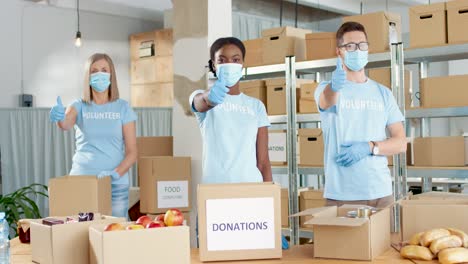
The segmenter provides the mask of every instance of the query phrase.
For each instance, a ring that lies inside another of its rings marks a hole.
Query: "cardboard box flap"
[[[70,175],[67,175],[58,177],[54,178],[51,178],[55,181],[66,181],[79,179],[80,180],[93,180],[97,179],[97,176],[95,175],[80,175],[79,178],[76,176]]]
[[[414,13],[418,14],[423,17],[419,17],[422,19],[427,18],[432,18],[428,15],[434,14],[433,13],[441,11],[445,11],[445,3],[434,3],[436,4],[424,5],[410,7],[410,11]],[[428,16],[430,17],[424,17],[424,16]]]
[[[265,87],[266,85],[265,80],[254,80],[250,81],[243,81],[239,83],[240,87],[240,89],[254,88],[261,87]]]
[[[320,129],[299,129],[298,134],[301,137],[309,137],[314,138],[321,137],[322,135],[322,130]]]
[[[267,29],[262,31],[262,37],[270,37],[271,40],[274,40],[275,37],[283,36],[294,37],[298,37],[305,38],[305,34],[313,32],[310,30],[302,29],[298,28],[290,27],[285,26],[287,27],[282,27]]]
[[[369,222],[369,219],[365,218],[359,218],[337,217],[316,217],[304,223],[307,224],[315,225],[330,226],[339,226],[354,227],[358,227],[363,225],[368,222]]]
[[[317,39],[335,39],[336,35],[336,33],[334,32],[320,32],[318,33],[312,33],[306,34],[306,40]]]
[[[468,205],[468,200],[458,199],[447,199],[443,200],[431,199],[425,199],[421,200],[402,200],[399,204],[403,206],[412,205],[425,205],[429,206],[434,205]]]
[[[456,200],[460,199],[461,200],[468,199],[468,194],[454,193],[445,192],[441,192],[431,191],[433,192],[420,193],[422,194],[415,195],[410,198],[413,200]]]
[[[304,216],[323,217],[336,217],[337,211],[337,207],[335,206],[331,206],[329,207],[325,207],[313,208],[307,209],[298,213],[291,215],[290,217]]]
[[[457,1],[450,1],[446,3],[446,6],[447,10],[450,9],[461,9],[462,13],[466,13],[462,11],[468,11],[468,0],[462,0],[464,1],[459,0]]]

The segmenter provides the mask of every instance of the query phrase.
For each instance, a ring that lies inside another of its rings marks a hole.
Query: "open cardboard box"
[[[47,264],[85,264],[89,263],[89,246],[88,227],[94,224],[107,224],[115,222],[124,222],[125,218],[119,218],[108,216],[102,216],[99,214],[95,214],[95,220],[91,221],[74,223],[69,223],[50,226],[42,224],[42,219],[32,220],[30,228],[31,234],[32,261],[36,263]],[[52,217],[65,221],[67,217]]]
[[[436,228],[458,228],[468,233],[468,196],[460,194],[430,192],[419,195],[411,196],[406,199],[399,202],[401,210],[401,237],[402,241],[408,241],[414,234]]]
[[[385,252],[389,249],[391,244],[390,225],[390,207],[384,208],[375,213],[368,218],[350,218],[346,217],[347,212],[355,210],[363,205],[344,205],[340,207],[333,206],[309,209],[293,215],[291,217],[304,216],[311,216],[314,218],[304,223],[308,225],[313,225],[314,233],[314,257],[321,258],[359,260],[372,260]]]
[[[89,228],[90,258],[91,264],[125,264],[138,262],[139,263],[159,263],[190,264],[190,247],[189,226],[168,227],[134,230],[108,231],[104,231],[105,225],[94,225]],[[124,226],[129,225],[133,223],[125,223]]]

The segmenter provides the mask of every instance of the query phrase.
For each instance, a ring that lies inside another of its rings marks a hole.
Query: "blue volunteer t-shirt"
[[[324,157],[326,181],[324,193],[324,197],[329,199],[349,201],[358,200],[370,200],[384,197],[392,194],[392,180],[386,156],[368,156],[349,167],[339,166],[336,162],[336,157],[340,152],[340,145],[344,143],[357,142],[382,141],[387,138],[386,127],[397,122],[403,122],[404,118],[397,105],[391,91],[384,86],[372,80],[368,79],[365,83],[356,83],[348,81],[346,85],[340,92],[336,105],[324,111],[319,108],[324,138]],[[318,103],[320,96],[330,82],[322,82],[315,92],[315,99]]]
[[[74,154],[72,168],[69,175],[97,175],[103,171],[112,171],[122,162],[125,156],[125,148],[123,134],[123,126],[128,123],[136,120],[137,116],[129,105],[127,101],[119,99],[102,105],[98,105],[93,102],[86,104],[80,99],[72,104],[77,113],[75,128],[76,153]],[[112,184],[129,184],[128,172]]]
[[[224,102],[208,111],[203,113],[197,112],[193,109],[199,124],[203,141],[203,183],[231,183],[254,182],[262,182],[263,178],[261,173],[257,167],[257,140],[258,128],[270,126],[265,107],[261,101],[241,93],[238,95],[227,95]],[[204,92],[200,90],[193,92],[189,100],[191,106],[195,95]]]

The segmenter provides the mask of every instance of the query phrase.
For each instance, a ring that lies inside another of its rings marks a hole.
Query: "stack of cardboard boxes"
[[[184,213],[184,217],[189,223],[189,217],[191,197],[191,159],[188,157],[173,157],[173,137],[137,137],[138,155],[138,174],[140,189],[140,209],[141,213],[153,215],[165,213],[168,209],[175,208]]]
[[[421,48],[435,46],[441,46],[447,44],[455,44],[468,42],[468,37],[466,33],[466,28],[468,25],[468,18],[466,15],[468,8],[468,0],[456,0],[445,3],[437,3],[426,5],[414,6],[409,9],[410,23],[410,48]]]
[[[173,35],[172,28],[136,34],[130,36],[131,64],[131,98],[132,106],[137,107],[172,107],[173,103],[173,58],[172,54],[173,50]]]
[[[282,115],[286,114],[286,78],[276,78],[272,79],[266,79],[267,95],[267,111],[269,115]],[[302,85],[307,84],[312,84],[316,83],[312,80],[300,79],[296,79],[296,98],[297,106],[299,106],[299,99],[301,95],[300,89]],[[303,108],[304,109],[307,105],[304,105]],[[310,99],[310,96],[307,97]]]

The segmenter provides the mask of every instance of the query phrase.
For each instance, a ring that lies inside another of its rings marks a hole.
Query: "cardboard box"
[[[276,78],[272,79],[266,79],[267,93],[267,109],[268,115],[282,115],[286,114],[286,82],[285,78]],[[297,99],[300,95],[300,91],[299,89],[303,84],[308,83],[314,83],[314,80],[296,79],[296,87]]]
[[[188,157],[161,157],[143,157],[139,159],[140,185],[140,211],[143,213],[152,213],[150,214],[164,213],[171,208],[176,208],[182,211],[190,211],[191,179],[191,159]]]
[[[284,227],[289,227],[289,193],[288,188],[282,188],[281,191],[281,226]]]
[[[324,207],[326,204],[326,200],[323,196],[323,190],[318,190],[308,189],[310,190],[305,190],[300,192],[299,197],[299,210],[302,211],[309,209]],[[312,225],[304,224],[311,219],[312,219],[312,216],[301,216],[300,219],[300,226],[306,228],[313,228],[313,226]]]
[[[132,230],[104,232],[104,225],[95,225],[89,228],[89,236],[91,264],[105,264],[110,263],[114,264],[143,263],[165,263],[190,264],[190,242],[189,227],[185,226]]]
[[[413,143],[414,153],[414,165],[417,166],[441,166],[439,167],[448,166],[465,166],[465,140],[463,136],[455,136],[453,137],[435,137],[415,138]]]
[[[174,97],[174,84],[171,82],[167,83],[162,83],[140,84],[131,84],[131,105],[134,107],[173,107]]]
[[[248,96],[256,98],[263,102],[264,105],[267,106],[267,91],[266,84],[264,80],[253,80],[251,81],[246,81],[240,82],[240,88],[241,92]]]
[[[401,229],[402,241],[408,241],[414,234],[436,228],[456,228],[468,232],[468,210],[468,202],[465,198],[461,199],[428,199],[424,198],[415,200],[411,199],[412,200],[404,200],[400,202],[401,214]]]
[[[401,41],[401,16],[398,14],[386,12],[378,12],[374,13],[370,13],[362,15],[350,16],[343,18],[343,22],[348,22],[352,21],[360,23],[365,27],[368,38],[369,45],[369,53],[376,53],[389,51],[389,41],[390,43],[389,34],[389,27],[391,23],[395,25],[396,31],[397,31],[398,41]]]
[[[272,166],[279,166],[286,165],[287,163],[287,157],[286,141],[287,135],[286,130],[270,130],[268,131],[269,135],[268,146],[270,162]]]
[[[376,68],[372,69],[368,69],[368,77],[373,80],[385,86],[390,89],[391,89],[391,72],[390,68]],[[404,84],[405,92],[405,104],[406,108],[410,108],[414,106],[413,102],[412,101],[413,96],[412,81],[412,72],[408,70],[405,70],[405,80]]]
[[[361,206],[351,205],[345,205],[338,208],[335,206],[309,209],[293,216],[313,216],[313,218],[305,223],[313,225],[314,233],[314,257],[321,258],[360,260],[372,260],[385,252],[389,249],[391,244],[390,223],[390,208],[385,208],[370,216],[370,218],[350,218],[344,217],[348,211],[355,210]]]
[[[412,48],[436,46],[447,44],[447,33],[446,8],[446,3],[435,3],[435,4],[415,6],[410,7],[409,11],[410,23],[410,47]]]
[[[453,75],[455,76],[425,78],[420,80],[421,107],[428,108],[458,107],[468,106],[468,89],[466,89],[466,85],[468,82],[468,75]]]
[[[262,31],[263,53],[263,64],[267,65],[272,64],[280,64],[285,62],[285,57],[290,56],[295,56],[297,61],[302,61],[306,60],[306,45],[305,38],[306,34],[311,33],[311,30],[302,29],[291,27],[280,27],[264,30]]]
[[[282,257],[281,236],[281,193],[280,186],[272,183],[243,183],[239,184],[204,184],[198,185],[199,240],[199,252],[201,261],[218,261],[239,260],[272,259]]]
[[[246,52],[244,60],[244,67],[253,67],[263,65],[263,38],[258,38],[260,39],[244,40],[243,43],[246,49]]]
[[[324,152],[323,135],[321,129],[299,129],[298,133],[299,137],[299,151],[300,165],[319,166],[324,166]]]
[[[158,137],[137,137],[137,158],[152,156],[173,156],[173,136],[160,136]]]
[[[190,226],[190,212],[182,212],[184,219],[183,225],[186,226]],[[146,215],[150,217],[150,218],[154,220],[159,214],[148,214]]]
[[[49,215],[56,216],[62,216],[75,215],[81,212],[97,212],[106,215],[112,215],[111,188],[111,177],[106,177],[99,179],[95,176],[63,176],[56,178],[50,179],[48,188],[49,196]]]
[[[336,50],[336,32],[323,32],[321,33],[311,33],[306,35],[306,40],[307,60],[317,60],[324,59],[333,58],[337,57]]]
[[[466,33],[466,28],[468,28],[468,0],[456,0],[452,1],[446,2],[447,16],[448,39],[448,43],[453,44],[460,43],[464,43],[468,42],[468,36]]]
[[[124,222],[125,218],[118,218],[106,216],[102,216],[99,214],[95,214],[95,221],[72,223],[51,226],[43,225],[41,219],[31,221],[31,237],[35,237],[31,241],[31,249],[32,261],[36,263],[47,264],[61,264],[65,263],[74,264],[85,264],[89,263],[89,235],[88,230],[91,225],[98,224],[107,224],[117,222]],[[65,221],[66,217],[53,217]]]
[[[318,83],[312,82],[314,83],[309,83],[301,84],[300,88],[300,92],[298,106],[298,113],[304,113],[302,114],[311,113],[318,113],[318,109],[317,104],[315,101],[314,94],[316,89],[318,85]]]
[[[131,68],[132,70],[131,75],[131,83],[134,84],[165,83],[173,82],[173,56],[157,56],[131,61]]]

